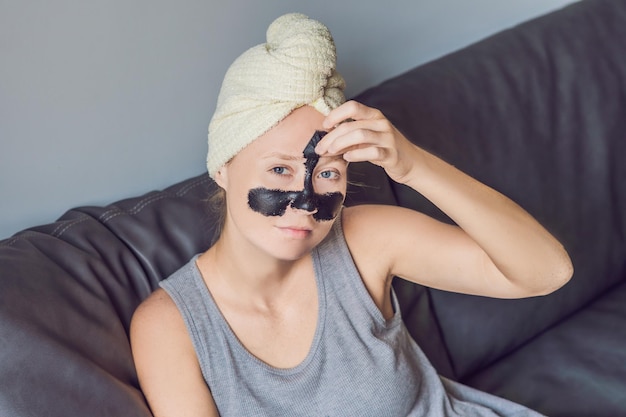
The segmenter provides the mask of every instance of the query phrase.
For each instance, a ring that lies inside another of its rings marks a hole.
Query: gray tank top
[[[356,268],[344,239],[339,217],[326,239],[312,252],[318,292],[318,320],[313,342],[305,359],[293,369],[279,369],[268,365],[251,354],[239,341],[220,312],[196,266],[196,257],[174,274],[160,284],[175,302],[184,320],[193,343],[204,378],[213,396],[221,417],[268,416],[373,416],[538,416],[540,415],[511,402],[479,391],[439,376],[404,326],[395,293],[391,293],[395,314],[387,321],[368,293]]]

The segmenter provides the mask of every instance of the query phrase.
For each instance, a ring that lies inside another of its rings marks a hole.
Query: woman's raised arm
[[[513,298],[547,294],[564,285],[571,277],[573,270],[569,256],[560,243],[528,213],[504,195],[472,178],[439,158],[411,143],[377,110],[353,101],[348,102],[331,112],[326,119],[324,126],[332,130],[317,146],[316,151],[322,155],[343,154],[347,161],[368,161],[381,166],[394,181],[407,185],[426,197],[453,220],[459,227],[446,225],[413,211],[396,208],[375,208],[361,209],[361,216],[352,216],[358,221],[379,223],[376,229],[384,236],[376,242],[382,247],[376,249],[388,253],[389,273],[414,281],[446,290],[507,298]]]

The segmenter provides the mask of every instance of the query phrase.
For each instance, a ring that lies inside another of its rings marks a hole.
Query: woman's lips
[[[312,231],[310,228],[294,226],[282,226],[277,228],[283,233],[292,238],[298,239],[302,239],[306,238],[310,235]]]

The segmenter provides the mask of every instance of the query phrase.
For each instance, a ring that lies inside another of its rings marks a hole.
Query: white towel
[[[311,105],[325,115],[345,101],[344,93],[345,81],[336,71],[336,50],[331,34],[326,26],[302,14],[294,13],[280,16],[267,29],[267,43],[252,47],[235,60],[225,75],[217,103],[217,107],[209,126],[207,168],[211,178],[225,164],[246,146],[280,122],[294,110],[305,105]]]

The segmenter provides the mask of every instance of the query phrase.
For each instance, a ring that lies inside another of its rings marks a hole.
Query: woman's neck
[[[236,239],[230,239],[227,235],[223,235],[208,251],[199,258],[198,265],[207,284],[214,296],[219,294],[233,300],[237,298],[240,302],[251,303],[261,309],[273,306],[282,298],[291,296],[292,291],[296,291],[299,286],[299,280],[305,278],[308,274],[304,273],[305,269],[312,271],[312,257],[308,255],[296,260],[285,260],[277,259],[246,242],[241,242]]]

